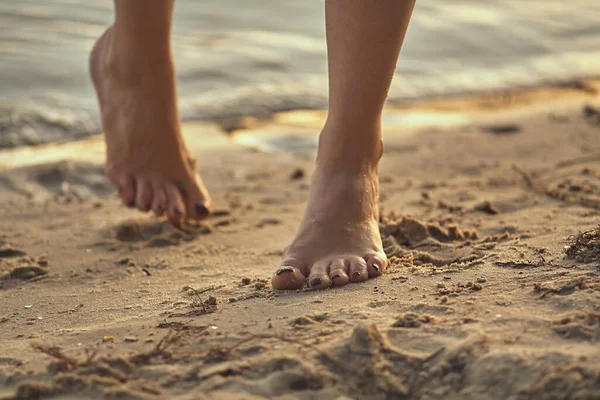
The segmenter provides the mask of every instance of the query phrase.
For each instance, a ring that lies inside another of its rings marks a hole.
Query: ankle
[[[380,126],[376,125],[374,126],[352,127],[333,124],[328,122],[325,126],[319,138],[319,145],[317,159],[317,164],[322,167],[360,172],[376,171],[380,160],[383,154],[383,142],[381,138]]]
[[[131,86],[135,86],[143,82],[145,77],[165,78],[163,76],[156,76],[158,71],[162,75],[166,72],[173,75],[172,61],[169,41],[158,41],[151,43],[144,39],[137,41],[133,40],[118,33],[114,26],[107,31],[106,42],[106,49],[103,64],[103,68],[106,74],[123,83]]]

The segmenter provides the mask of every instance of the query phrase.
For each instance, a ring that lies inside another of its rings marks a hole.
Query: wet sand
[[[286,113],[240,132],[255,142],[224,139],[216,125],[197,124],[184,127],[205,180],[220,208],[213,218],[178,232],[163,221],[122,208],[102,175],[102,145],[88,146],[89,158],[60,161],[48,157],[19,166],[4,152],[0,154],[0,263],[0,399],[79,398],[169,399],[529,399],[598,398],[600,369],[600,247],[596,231],[576,239],[577,234],[597,227],[600,209],[600,101],[591,89],[585,96],[528,107],[491,108],[484,114],[461,108],[473,118],[446,126],[417,126],[411,130],[389,123],[386,134],[386,153],[381,165],[381,229],[392,266],[380,279],[325,291],[273,292],[268,281],[302,215],[310,180],[313,142],[307,140],[307,151],[294,155],[281,150],[272,133],[314,132],[323,113]],[[216,138],[203,150],[197,131]],[[389,111],[389,121],[401,120],[407,111]],[[460,110],[460,100],[436,106]],[[70,158],[68,147],[60,158]]]

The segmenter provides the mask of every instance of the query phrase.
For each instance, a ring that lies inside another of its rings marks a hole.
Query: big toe
[[[369,278],[379,277],[387,267],[388,261],[384,254],[373,254],[365,257],[367,264],[367,270]]]
[[[212,206],[208,192],[205,188],[199,176],[196,176],[195,181],[189,187],[185,189],[185,207],[187,216],[192,219],[200,220],[205,218],[210,215]]]
[[[288,290],[299,289],[303,287],[305,280],[305,276],[299,267],[298,268],[299,264],[292,262],[284,262],[282,266],[276,271],[272,278],[272,285],[273,289],[278,290]]]

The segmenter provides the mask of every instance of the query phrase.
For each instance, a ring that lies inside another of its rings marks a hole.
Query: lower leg
[[[320,140],[320,154],[331,152],[332,142],[339,146],[340,140],[344,148],[337,151],[347,156],[362,158],[366,155],[378,160],[382,152],[380,129],[381,114],[395,69],[400,50],[408,25],[414,4],[414,0],[327,0],[326,5],[326,14],[329,74],[329,111],[327,123]]]
[[[158,71],[155,65],[167,66],[163,72],[173,74],[173,66],[171,52],[171,42],[170,38],[174,0],[115,0],[115,20],[112,31],[111,50],[109,54],[117,73],[121,73],[123,79],[135,79],[141,77],[135,70],[141,66],[148,70]]]
[[[173,0],[115,0],[116,15],[115,22],[96,43],[90,57],[90,70],[100,106],[102,123],[107,145],[107,174],[112,183],[117,187],[124,202],[130,206],[136,206],[143,211],[153,210],[158,215],[167,214],[173,222],[180,223],[183,217],[200,218],[208,214],[209,198],[195,169],[195,163],[188,153],[181,135],[177,107],[174,66],[171,58],[170,35]]]
[[[284,253],[284,264],[273,277],[273,287],[277,289],[292,289],[301,287],[306,276],[311,287],[321,288],[344,285],[349,282],[359,282],[379,275],[387,264],[378,228],[378,187],[377,166],[383,150],[381,136],[381,114],[414,4],[414,0],[326,0],[326,10],[330,97],[328,118],[319,139],[317,166],[305,215],[296,236]]]

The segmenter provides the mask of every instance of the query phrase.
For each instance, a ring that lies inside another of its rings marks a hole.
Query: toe
[[[380,276],[387,267],[387,258],[383,256],[379,255],[371,255],[364,258],[366,259],[367,265],[368,274],[369,278],[371,278]]]
[[[185,191],[186,215],[193,219],[200,220],[209,216],[211,212],[211,202],[207,191],[204,187],[202,182],[198,175],[196,176],[195,183],[192,187]]]
[[[350,260],[349,273],[349,277],[351,282],[355,283],[364,281],[368,279],[367,263],[364,259],[360,258],[351,258]]]
[[[119,195],[125,205],[129,207],[134,207],[136,198],[136,183],[134,178],[128,175],[124,174],[119,176],[116,180],[116,185],[119,191]]]
[[[331,264],[329,270],[329,276],[333,286],[342,286],[346,285],[349,281],[348,272],[349,274],[349,262],[342,259],[335,259]]]
[[[310,274],[308,278],[308,283],[310,288],[319,289],[325,289],[331,286],[332,282],[328,274],[329,264],[330,266],[330,261],[319,261],[313,265],[311,269]]]
[[[166,194],[164,188],[159,184],[153,184],[153,198],[152,209],[156,216],[163,216],[167,209],[167,203],[168,205]]]
[[[275,273],[272,278],[272,287],[276,290],[290,290],[302,288],[305,281],[305,275],[301,272],[305,269],[302,264],[295,260],[286,260],[282,265]]]
[[[137,183],[136,192],[136,205],[139,210],[145,212],[149,211],[152,206],[153,198],[153,189],[151,184],[146,180],[138,179]]]
[[[166,184],[164,188],[167,199],[167,212],[169,220],[176,226],[181,226],[184,221],[185,215],[185,207],[183,202],[182,197],[179,191],[175,186],[171,184]]]

